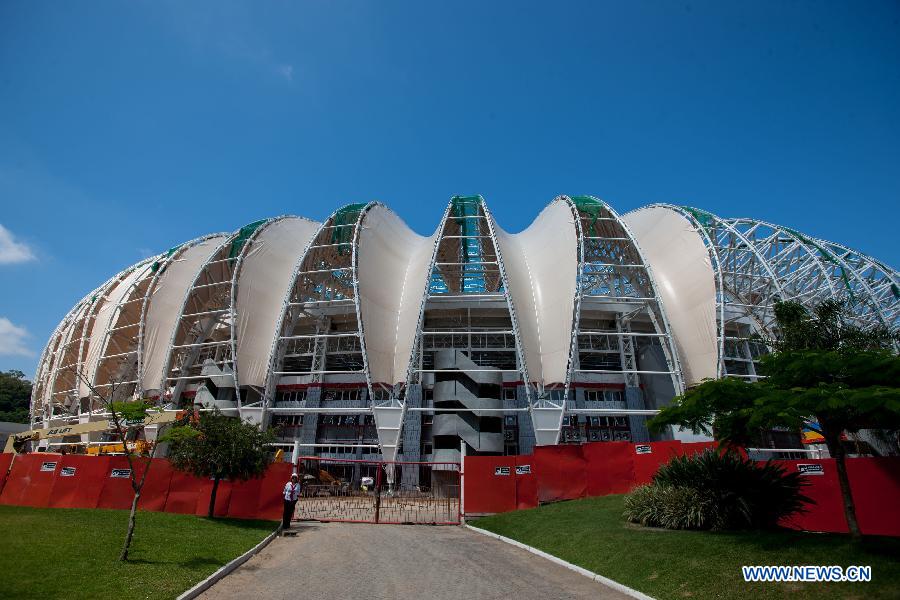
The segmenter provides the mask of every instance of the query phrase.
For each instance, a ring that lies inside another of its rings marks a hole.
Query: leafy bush
[[[664,527],[671,529],[760,529],[776,527],[781,518],[804,511],[804,504],[813,502],[800,492],[805,482],[798,473],[788,473],[780,466],[770,461],[763,464],[745,459],[733,452],[723,453],[710,449],[699,454],[674,458],[660,468],[651,485],[642,486],[633,490],[626,500],[625,518],[640,525]]]
[[[637,487],[626,497],[625,504],[626,515],[629,520],[645,526],[659,526],[671,529],[712,529],[717,516],[716,508],[711,498],[692,488],[647,485]]]

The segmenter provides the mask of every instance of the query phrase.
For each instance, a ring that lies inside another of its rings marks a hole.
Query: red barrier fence
[[[489,514],[535,507],[538,503],[629,492],[635,486],[650,481],[660,465],[674,456],[697,453],[714,444],[600,442],[581,445],[536,447],[533,455],[494,457],[467,457],[464,464],[465,510],[467,515]],[[64,455],[40,453],[15,456],[0,453],[0,504],[64,508],[130,508],[133,496],[125,457]],[[848,458],[847,463],[861,530],[866,534],[900,536],[900,458]],[[833,459],[779,460],[788,470],[807,472],[805,494],[817,502],[805,513],[791,518],[784,525],[812,531],[847,532]],[[220,482],[214,514],[237,518],[280,519],[282,507],[280,491],[293,470],[290,463],[272,463],[263,478],[244,482]],[[212,482],[175,471],[165,459],[154,459],[138,506],[144,510],[203,515],[207,514]],[[143,472],[143,464],[137,464],[138,475]]]
[[[468,515],[497,513],[536,507],[538,503],[537,483],[534,475],[535,465],[530,454],[525,456],[485,457],[472,456],[465,459],[464,487],[466,494],[474,493],[472,508],[465,509]],[[469,507],[469,499],[467,495],[465,502]]]
[[[21,455],[0,454],[0,483],[6,475],[11,461],[13,465],[0,491],[0,505],[13,505],[61,508],[97,508],[130,509],[133,498],[128,460],[123,456],[94,456],[36,453]],[[142,492],[138,508],[145,510],[203,515],[207,514],[213,482],[191,476],[173,469],[166,459],[153,459]],[[242,482],[221,481],[217,492],[215,514],[221,516],[275,520],[280,519],[282,508],[281,489],[290,476],[292,465],[285,463],[277,463],[270,466],[263,478]],[[136,460],[134,469],[139,478],[144,472],[146,461]]]
[[[643,443],[603,442],[574,445],[536,447],[532,456],[467,457],[465,461],[465,514],[482,515],[533,507],[540,503],[628,492],[637,485],[649,483],[659,467],[675,456],[695,454],[715,445],[714,443],[682,443],[678,441]],[[900,536],[900,513],[895,508],[900,505],[900,458],[855,458],[846,460],[860,527],[865,534]],[[804,514],[793,517],[783,524],[798,529],[828,532],[848,532],[833,459],[777,461],[790,471],[804,470],[808,484],[803,493],[815,501]],[[527,472],[518,472],[516,465],[529,465]]]

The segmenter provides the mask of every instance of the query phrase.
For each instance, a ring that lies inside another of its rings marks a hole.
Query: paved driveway
[[[407,598],[445,600],[488,599],[533,600],[573,599],[580,598],[624,600],[627,596],[542,558],[497,540],[454,526],[378,525],[329,523],[299,525],[300,533],[295,537],[278,538],[259,554],[203,594],[204,599],[254,598],[402,600]]]

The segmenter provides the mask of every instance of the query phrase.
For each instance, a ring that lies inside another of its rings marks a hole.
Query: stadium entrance
[[[460,499],[460,463],[404,462],[388,462],[310,457],[300,457],[297,467],[302,483],[301,497],[297,501],[295,519],[334,522],[363,522],[367,523],[456,525],[461,522]]]

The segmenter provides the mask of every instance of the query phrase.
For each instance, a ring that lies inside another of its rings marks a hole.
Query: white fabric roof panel
[[[572,332],[572,315],[577,293],[578,246],[576,225],[569,204],[561,198],[551,203],[526,230],[512,235],[494,226],[497,249],[505,264],[506,286],[517,318],[524,361],[530,380],[547,385],[566,381]],[[371,382],[393,384],[405,381],[414,346],[420,308],[429,283],[429,269],[438,232],[429,237],[416,234],[397,215],[379,203],[368,206],[356,238],[356,274],[360,315]],[[717,328],[716,275],[702,231],[695,230],[693,222],[676,208],[657,205],[630,212],[623,217],[652,273],[671,330],[687,386],[718,375],[721,358]],[[290,292],[293,271],[321,225],[305,219],[289,217],[269,221],[252,237],[237,275],[234,333],[237,344],[237,378],[241,386],[265,387],[285,298]],[[116,308],[140,277],[150,277],[146,263],[123,271],[96,289],[63,320],[41,357],[35,388],[34,411],[44,400],[75,387],[86,397],[87,387],[74,381],[70,367],[78,365],[89,379],[102,363],[108,331],[116,319]],[[140,392],[158,392],[186,295],[203,268],[232,236],[217,234],[184,244],[172,256],[154,282],[144,316]],[[896,271],[873,260],[884,276],[865,285],[879,286],[878,307],[889,318],[896,299],[891,287],[900,280]],[[838,253],[843,266],[826,274],[835,279],[847,270],[849,282],[863,281],[867,267],[825,242],[816,242]],[[130,348],[128,334],[121,332],[120,348]],[[845,284],[836,280],[828,283],[833,294]],[[128,324],[136,317],[128,313]]]
[[[718,374],[718,343],[716,319],[716,294],[715,275],[709,254],[701,236],[687,219],[674,210],[663,207],[647,207],[628,213],[622,217],[634,235],[645,258],[651,266],[659,294],[667,315],[684,373],[685,384],[689,386],[699,383],[705,378],[715,378]]]
[[[66,356],[74,354],[77,359],[77,347],[73,353],[71,349],[66,347],[74,340],[78,339],[81,333],[80,321],[91,308],[92,302],[85,302],[73,314],[71,321],[65,325],[60,333],[60,339],[56,353],[50,366],[47,371],[47,376],[48,380],[44,392],[43,402],[49,401],[55,391],[56,383],[57,378],[61,375],[65,377],[64,373],[57,373],[57,371],[66,365]]]
[[[176,255],[167,265],[164,272],[158,278],[146,313],[143,336],[143,352],[141,380],[141,389],[158,391],[163,373],[173,332],[179,321],[185,295],[197,276],[198,272],[229,236],[222,234],[207,238],[178,251]]]
[[[149,272],[149,263],[134,268],[114,287],[107,294],[97,312],[89,335],[90,339],[82,371],[85,378],[93,384],[94,377],[107,343],[107,332],[113,325],[119,303],[127,296],[133,285]],[[89,395],[90,391],[85,381],[80,378],[79,383],[79,397],[85,397]],[[133,334],[137,335],[137,329]]]
[[[360,310],[371,382],[393,384],[405,381],[414,343],[421,303],[427,288],[431,258],[438,233],[426,238],[415,233],[392,211],[381,205],[376,205],[366,212],[360,232],[357,258],[358,268]]]
[[[236,305],[237,381],[240,386],[265,386],[271,348],[278,329],[284,300],[292,284],[292,274],[298,259],[316,234],[321,224],[304,218],[286,217],[264,225],[254,238],[249,249],[243,259],[238,276]]]
[[[573,213],[565,201],[557,200],[546,207],[527,229],[517,234],[509,234],[496,227],[498,249],[502,257],[515,310],[529,379],[547,384],[565,382],[570,350],[578,267],[578,242]]]

